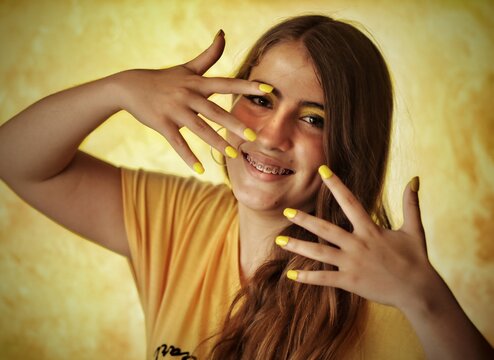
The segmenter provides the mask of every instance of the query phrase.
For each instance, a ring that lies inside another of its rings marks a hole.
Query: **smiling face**
[[[324,95],[312,63],[303,45],[298,42],[285,42],[276,45],[266,52],[257,66],[252,68],[249,79],[272,85],[274,89],[272,93],[264,96],[240,96],[231,112],[248,127],[257,131],[257,141],[247,142],[233,134],[228,133],[228,141],[240,150],[242,155],[235,159],[227,159],[228,172],[234,193],[239,203],[254,210],[265,211],[282,211],[286,206],[309,211],[313,210],[315,196],[321,184],[317,170],[320,165],[325,163],[323,148],[323,125],[326,120],[323,109]]]

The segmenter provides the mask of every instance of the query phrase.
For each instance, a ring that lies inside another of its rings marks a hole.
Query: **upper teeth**
[[[259,171],[263,172],[263,173],[279,175],[286,175],[291,174],[294,172],[292,170],[279,167],[271,165],[266,165],[259,162],[254,159],[251,158],[249,154],[246,154],[246,157],[247,161]]]

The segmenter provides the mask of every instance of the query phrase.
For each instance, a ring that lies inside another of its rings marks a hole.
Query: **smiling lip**
[[[254,171],[260,175],[262,174],[267,175],[271,178],[278,178],[281,176],[286,176],[294,174],[296,172],[291,169],[280,166],[280,164],[275,163],[275,161],[259,154],[249,154],[242,151],[242,154],[250,169]]]

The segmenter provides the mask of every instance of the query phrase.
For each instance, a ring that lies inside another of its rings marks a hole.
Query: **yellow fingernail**
[[[216,34],[214,38],[215,39],[220,36],[224,36],[224,32],[221,28]]]
[[[420,180],[418,176],[416,176],[412,178],[410,182],[410,189],[414,192],[418,192],[420,187]]]
[[[201,163],[199,162],[197,162],[193,164],[193,169],[196,173],[201,174],[203,174],[205,170],[204,169]]]
[[[329,167],[325,165],[321,165],[318,170],[318,171],[320,175],[323,179],[329,179],[333,174],[333,173],[329,168]]]
[[[244,136],[247,140],[252,142],[256,140],[257,136],[255,132],[251,129],[250,128],[246,128],[243,132]]]
[[[266,84],[260,84],[258,88],[259,88],[259,90],[265,93],[271,93],[273,90],[273,86]]]
[[[231,158],[236,158],[238,155],[237,151],[231,146],[227,146],[225,149],[225,153]]]
[[[280,246],[283,247],[287,245],[289,240],[289,237],[285,236],[277,236],[275,240],[275,243]]]
[[[297,281],[298,275],[298,271],[294,270],[289,270],[286,275],[287,277],[288,278],[295,281],[296,279]]]
[[[285,208],[283,212],[283,215],[290,219],[294,218],[296,216],[297,212],[297,210],[290,208]]]

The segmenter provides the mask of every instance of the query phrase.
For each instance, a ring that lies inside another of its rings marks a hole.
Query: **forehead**
[[[302,43],[293,41],[294,42],[285,42],[275,45],[262,56],[258,65],[252,68],[249,79],[263,81],[273,86],[280,92],[283,97],[320,103],[324,103],[324,94],[316,71],[312,61],[305,47]]]

